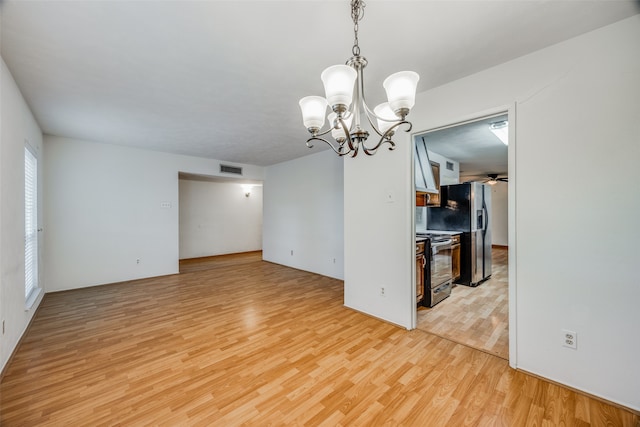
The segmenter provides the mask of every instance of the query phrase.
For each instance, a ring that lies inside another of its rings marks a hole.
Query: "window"
[[[38,287],[38,248],[37,193],[37,159],[34,153],[28,145],[25,145],[25,301],[29,301],[30,297],[35,296],[35,292]]]

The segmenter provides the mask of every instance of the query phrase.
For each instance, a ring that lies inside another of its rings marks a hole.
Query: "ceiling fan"
[[[499,177],[499,174],[492,173],[488,173],[490,174],[487,174],[487,178],[489,178],[482,182],[490,185],[494,185],[499,182],[508,182],[508,177]]]

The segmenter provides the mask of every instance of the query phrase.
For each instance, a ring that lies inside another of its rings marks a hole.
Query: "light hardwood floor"
[[[417,328],[437,335],[496,355],[504,359],[508,359],[508,249],[494,247],[492,251],[492,277],[476,287],[471,287],[459,285],[452,290],[451,296],[432,308],[418,307]]]
[[[197,426],[277,425],[372,426],[386,425],[443,426],[481,425],[523,426],[527,425],[638,426],[639,416],[509,368],[505,360],[418,330],[407,331],[343,307],[343,285],[340,281],[261,261],[258,253],[215,258],[198,263],[184,263],[182,274],[46,295],[29,331],[8,367],[0,387],[0,426],[136,426],[140,425]]]

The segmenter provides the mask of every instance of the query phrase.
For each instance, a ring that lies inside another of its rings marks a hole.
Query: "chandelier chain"
[[[354,25],[354,44],[352,50],[352,54],[355,56],[359,56],[360,52],[358,36],[358,32],[359,28],[358,22],[363,18],[364,14],[364,7],[367,5],[361,0],[351,0],[351,15]]]

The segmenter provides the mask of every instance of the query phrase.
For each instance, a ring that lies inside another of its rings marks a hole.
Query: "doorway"
[[[437,164],[435,181],[440,182],[441,196],[454,188],[447,186],[471,182],[481,183],[483,190],[491,195],[490,215],[486,215],[490,232],[488,236],[490,252],[487,256],[489,268],[488,277],[477,284],[454,279],[450,296],[431,308],[418,304],[416,328],[509,360],[509,292],[508,221],[509,217],[508,130],[509,116],[506,111],[459,123],[414,134],[414,141],[422,140],[427,149],[430,162]],[[456,201],[441,197],[427,206],[415,206],[415,232],[431,232],[430,226],[439,231],[463,231],[448,229],[434,219],[439,215],[450,215]],[[461,261],[464,270],[466,263],[472,263],[463,247]],[[467,254],[471,254],[471,248],[466,248]]]
[[[191,259],[258,251],[262,250],[262,181],[247,180],[192,174],[180,172],[178,177],[179,201],[179,260]]]

